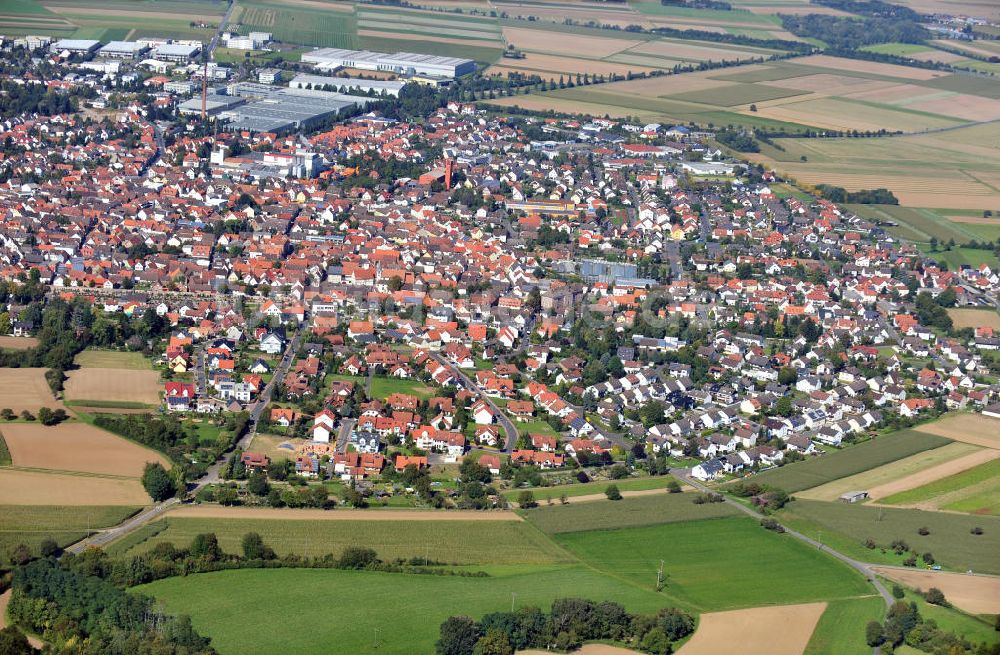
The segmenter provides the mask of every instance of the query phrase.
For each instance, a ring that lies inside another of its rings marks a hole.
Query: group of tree
[[[818,184],[816,189],[822,197],[836,203],[871,204],[883,204],[898,205],[899,201],[892,191],[884,188],[872,189],[864,189],[854,192],[847,191],[843,188],[826,184]]]
[[[947,655],[1000,655],[1000,640],[991,644],[984,642],[977,644],[961,636],[943,629],[933,620],[921,616],[915,602],[896,601],[889,609],[884,622],[872,621],[867,624],[865,634],[868,645],[882,648],[882,652],[890,652],[897,647],[905,644],[922,652]]]
[[[90,571],[88,557],[69,555],[58,561],[53,558],[38,559],[16,569],[13,576],[13,589],[8,608],[10,622],[40,635],[50,644],[48,652],[87,655],[128,655],[132,654],[193,655],[214,655],[209,639],[196,633],[187,616],[174,617],[162,613],[151,598],[126,591]]]
[[[930,327],[935,327],[945,330],[952,330],[953,322],[947,311],[948,307],[955,306],[955,292],[949,289],[935,297],[925,291],[918,294],[915,300],[915,305],[917,317],[921,324]]]
[[[779,14],[783,28],[800,37],[820,39],[834,49],[849,51],[858,50],[866,46],[884,43],[907,43],[914,44],[923,43],[932,37],[930,32],[918,23],[912,20],[886,17],[863,17],[816,14],[795,15]]]
[[[723,145],[739,152],[760,152],[760,146],[751,135],[741,130],[727,128],[717,131],[715,137],[718,142]]]
[[[523,608],[513,612],[498,612],[486,615],[478,622],[466,616],[452,616],[442,623],[436,649],[437,655],[510,655],[514,652],[531,648],[573,650],[586,641],[607,640],[623,643],[648,653],[667,654],[672,652],[672,643],[691,635],[695,627],[694,617],[681,610],[667,606],[654,615],[629,614],[619,603],[607,601],[597,603],[580,598],[564,598],[553,601],[549,614],[533,607]]]

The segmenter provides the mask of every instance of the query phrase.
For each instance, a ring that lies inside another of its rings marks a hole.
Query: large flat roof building
[[[55,52],[67,51],[71,53],[87,53],[92,52],[100,46],[100,41],[84,39],[61,39],[51,46],[51,50]]]
[[[107,44],[98,50],[98,55],[105,58],[124,59],[136,59],[148,48],[138,43],[130,41],[112,41]]]
[[[475,72],[475,62],[470,59],[403,52],[389,54],[370,51],[362,51],[334,48],[322,48],[302,55],[302,62],[324,69],[334,69],[342,67],[390,72],[401,74],[416,74],[455,77]]]
[[[372,91],[380,95],[398,96],[401,90],[407,82],[402,81],[380,80],[370,80],[357,78],[324,76],[299,73],[287,84],[291,88],[307,88],[321,90],[327,86],[335,90],[341,90],[348,92],[356,90],[362,92]]]
[[[200,46],[195,45],[171,43],[157,46],[153,51],[153,56],[158,59],[162,60],[180,62],[185,62],[189,61],[200,52]]]

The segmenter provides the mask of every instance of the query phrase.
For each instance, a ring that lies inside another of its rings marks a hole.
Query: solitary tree
[[[532,508],[537,506],[533,493],[529,490],[523,490],[518,496],[518,503],[521,508]]]
[[[612,484],[606,488],[605,493],[608,499],[614,501],[621,500],[622,496],[619,489],[616,485]]]
[[[158,503],[174,496],[176,492],[174,483],[167,471],[160,463],[147,463],[144,468],[142,479],[142,483],[145,489],[152,499]]]

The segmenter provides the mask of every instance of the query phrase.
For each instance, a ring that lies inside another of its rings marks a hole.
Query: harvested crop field
[[[955,328],[959,329],[968,327],[970,328],[987,327],[1000,330],[1000,313],[991,309],[971,309],[953,308],[948,310],[948,315],[952,320]]]
[[[2,426],[3,435],[11,454],[14,466],[20,467],[135,477],[141,476],[144,465],[148,462],[158,462],[169,468],[170,464],[163,455],[93,426],[79,423],[65,423],[55,426],[48,427],[35,423],[10,423]]]
[[[678,651],[678,655],[714,655],[725,652],[730,652],[734,644],[734,636],[738,635],[740,655],[802,655],[819,620],[826,608],[827,603],[810,603],[808,604],[755,608],[702,614],[694,636]]]
[[[983,449],[949,461],[938,464],[899,479],[869,488],[869,497],[875,500],[920,487],[963,472],[981,465],[1000,457],[1000,451],[992,449]],[[952,444],[956,446],[965,444]]]
[[[1000,419],[995,419],[978,414],[961,413],[949,416],[941,420],[915,427],[915,431],[941,436],[957,441],[1000,450]]]
[[[794,60],[796,64],[820,67],[843,71],[880,75],[904,79],[923,80],[929,80],[947,75],[947,73],[923,69],[910,68],[910,67],[859,60],[842,58],[826,55],[814,55]]]
[[[658,40],[654,41],[647,41],[629,49],[630,53],[645,54],[676,59],[695,61],[749,59],[765,56],[770,52],[762,50],[747,49],[743,50],[729,47],[722,47],[706,42],[694,42],[674,40]]]
[[[75,357],[74,364],[82,368],[126,369],[131,370],[152,370],[151,362],[140,353],[105,350],[84,350]]]
[[[898,110],[889,105],[873,105],[853,101],[848,98],[820,97],[811,96],[805,99],[771,105],[760,105],[756,114],[770,119],[810,125],[828,129],[877,131],[882,129],[909,132],[933,128],[950,127],[962,123],[959,119],[946,116]]]
[[[20,337],[8,336],[0,336],[0,349],[15,350],[26,350],[34,347],[38,345],[38,340],[33,337]]]
[[[435,43],[443,43],[457,45],[477,46],[481,47],[485,43],[481,40],[452,38],[441,36],[432,36],[424,34],[413,34],[365,29],[358,29],[358,37],[365,37],[382,38],[407,41],[409,40],[418,41],[426,41],[431,40]],[[370,76],[378,71],[363,71],[364,74]]]
[[[39,368],[0,368],[0,409],[9,408],[18,413],[24,410],[35,412],[42,407],[58,408],[62,406],[61,402],[57,401],[53,395],[49,386],[45,379],[45,369]]]
[[[503,59],[494,67],[515,67],[519,69],[528,69],[553,73],[557,76],[572,73],[605,75],[615,73],[624,75],[630,70],[634,72],[649,72],[654,68],[639,68],[618,63],[584,59],[575,57],[563,57],[533,53],[527,53],[524,59]]]
[[[457,510],[445,512],[426,510],[342,510],[334,511],[303,509],[282,509],[227,507],[212,505],[193,505],[172,510],[169,514],[169,518],[199,518],[283,520],[375,521],[522,521],[521,517],[514,512],[500,511],[490,512]]]
[[[599,58],[609,56],[640,44],[640,41],[578,34],[512,27],[503,27],[503,35],[508,43],[519,49],[547,53],[570,55],[575,56],[585,52],[589,57]]]
[[[0,469],[0,504],[23,505],[66,505],[75,506],[108,505],[141,506],[149,503],[150,499],[137,479],[119,479],[80,474],[63,474],[35,471],[25,471],[14,469]]]
[[[115,368],[82,368],[68,372],[65,384],[65,399],[75,401],[87,401],[137,403],[155,405],[160,402],[160,373],[152,370],[131,370]]]
[[[927,591],[930,587],[936,587],[943,592],[947,600],[960,609],[972,614],[1000,614],[1000,577],[936,571],[925,571],[892,567],[873,567],[874,571],[882,576],[917,590]]]
[[[855,490],[868,490],[871,499],[878,499],[892,494],[972,467],[992,458],[996,451],[962,443],[951,443],[941,447],[923,451],[863,472],[838,479],[795,494],[804,499],[835,501],[843,493]],[[928,474],[941,465],[964,461],[966,457],[975,457],[976,461],[970,461],[948,473],[943,473],[936,477],[929,477],[923,482],[917,482],[915,478],[908,486],[901,486],[891,492],[892,485],[898,485],[917,475]],[[884,487],[886,491],[875,494]]]

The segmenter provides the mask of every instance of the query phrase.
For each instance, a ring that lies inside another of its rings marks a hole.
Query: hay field
[[[970,470],[1000,457],[1000,451],[989,449],[983,449],[947,462],[944,462],[898,479],[869,488],[869,494],[871,498],[877,500],[926,485]]]
[[[813,500],[835,501],[845,492],[856,490],[868,490],[871,498],[876,499],[944,477],[977,465],[995,456],[996,451],[984,450],[972,445],[959,443],[951,443],[944,446],[921,452],[857,474],[845,477],[796,493],[797,497]],[[920,481],[910,479],[920,475],[929,475],[939,467],[946,464],[959,465],[955,469]],[[911,480],[911,484],[895,490],[879,491],[888,485],[907,480]]]
[[[994,310],[986,309],[952,308],[948,310],[948,315],[952,320],[955,328],[969,328],[988,327],[1000,330],[1000,313]]]
[[[960,609],[973,614],[1000,614],[1000,577],[938,571],[927,571],[889,567],[873,567],[874,571],[882,576],[917,590],[925,591],[932,587],[940,588],[947,600]]]
[[[0,469],[0,504],[21,505],[58,505],[81,506],[104,505],[139,506],[150,504],[150,500],[139,481],[134,479],[122,479],[72,474],[62,474],[12,469]]]
[[[973,444],[992,449],[1000,449],[1000,419],[995,419],[976,413],[958,413],[937,421],[917,426],[912,430],[940,436],[964,443]]]
[[[795,63],[801,65],[815,66],[840,71],[847,71],[879,75],[901,79],[922,80],[929,80],[947,75],[948,73],[930,70],[913,68],[892,64],[887,64],[862,60],[848,59],[827,55],[813,55],[796,59]]]
[[[82,368],[109,368],[135,370],[152,370],[152,366],[149,360],[140,353],[105,350],[89,349],[81,352],[75,357],[74,364]]]
[[[635,73],[642,72],[649,72],[656,69],[649,67],[637,67],[613,62],[585,59],[577,57],[564,57],[534,53],[527,53],[524,59],[502,59],[495,65],[487,70],[487,74],[497,69],[517,69],[530,74],[534,72],[540,74],[547,73],[557,78],[561,75],[574,74],[618,74],[625,75],[629,70]]]
[[[583,53],[595,58],[606,57],[629,49],[643,42],[621,38],[604,37],[517,27],[503,27],[502,32],[507,42],[519,49],[544,53],[576,56]]]
[[[697,629],[693,637],[677,651],[678,655],[713,655],[731,651],[734,645],[734,639],[738,640],[740,655],[802,655],[817,624],[826,608],[826,602],[804,604],[754,608],[723,612],[706,613],[701,615]]]
[[[24,337],[0,336],[0,350],[4,349],[11,350],[26,350],[34,347],[38,345],[38,340],[33,337]]]
[[[0,368],[0,409],[9,408],[18,413],[24,410],[35,412],[42,407],[48,407],[53,408],[62,407],[62,403],[56,400],[44,377],[46,369],[38,368]]]
[[[11,454],[14,467],[34,468],[133,477],[140,477],[145,463],[158,462],[168,469],[170,462],[161,454],[87,424],[69,423],[48,427],[35,423],[11,423],[2,426],[3,435]]]
[[[103,402],[138,403],[154,406],[160,402],[160,373],[152,370],[125,370],[114,368],[82,368],[68,372],[64,395],[68,401],[72,401],[78,404],[84,404],[88,401],[94,401],[98,405]]]
[[[980,212],[1000,206],[1000,193],[976,177],[969,177],[967,171],[1000,173],[1000,122],[970,126],[938,133],[908,135],[885,138],[783,139],[774,140],[784,151],[762,147],[762,153],[745,156],[802,182],[810,184],[826,183],[839,185],[851,190],[884,187],[894,191],[903,206],[935,208],[943,207]]]

